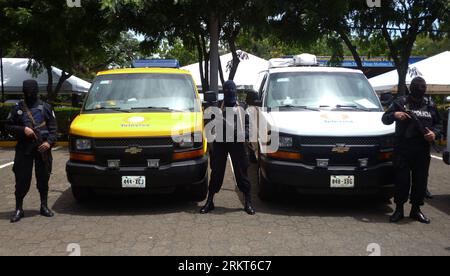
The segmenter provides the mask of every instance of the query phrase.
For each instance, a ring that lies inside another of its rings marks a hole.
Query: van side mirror
[[[212,103],[217,102],[218,98],[217,93],[213,91],[209,91],[204,93],[204,101],[208,103]]]
[[[262,101],[259,97],[259,96],[258,92],[253,90],[253,91],[248,91],[246,101],[249,106],[263,107],[262,106]]]
[[[447,96],[445,101],[447,102],[445,103],[450,103],[450,96]]]
[[[394,99],[394,97],[392,93],[390,92],[386,93],[384,93],[380,95],[380,99],[381,103],[384,107],[388,107],[389,106],[393,103]]]

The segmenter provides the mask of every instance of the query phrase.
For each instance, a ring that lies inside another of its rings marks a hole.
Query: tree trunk
[[[5,96],[4,83],[4,79],[3,62],[3,47],[0,47],[0,71],[1,77],[0,75],[1,81],[1,93],[2,101],[4,104],[5,100]]]
[[[398,95],[401,96],[409,95],[406,83],[406,79],[408,71],[409,63],[407,60],[406,63],[404,62],[401,64],[397,71],[398,71],[399,78],[398,87]]]
[[[361,57],[358,52],[357,48],[355,47],[350,39],[346,33],[341,30],[338,30],[337,32],[346,45],[349,50],[350,50],[355,61],[359,70],[363,71],[364,67],[363,68],[363,63]]]
[[[63,85],[73,74],[67,73],[64,71],[62,71],[61,75],[55,88],[53,90],[53,77],[51,77],[51,84],[49,84],[47,88],[48,90],[48,102],[53,103],[57,100],[57,97]],[[48,73],[48,69],[47,67],[47,71]],[[50,78],[49,76],[49,80],[50,82]]]
[[[222,86],[223,87],[225,83],[224,73],[223,72],[221,60],[219,55],[219,75]]]
[[[61,77],[59,79],[57,86],[56,86],[54,91],[55,99],[56,101],[56,98],[58,95],[62,87],[65,82],[66,81],[71,77],[72,77],[73,74],[67,73],[64,71],[63,70]]]
[[[198,55],[199,68],[200,76],[202,84],[202,91],[203,93],[207,92],[207,86],[203,64],[204,57],[203,52],[202,44],[201,39],[199,34],[197,34],[195,35],[196,39],[196,43]]]
[[[234,80],[235,77],[238,69],[239,63],[240,65],[240,59],[237,55],[236,50],[236,48],[234,44],[233,47],[230,46],[231,49],[232,47],[232,54],[233,58],[232,62],[232,66],[230,70],[229,79],[230,80]]]
[[[209,75],[209,56],[210,56],[207,50],[206,41],[206,40],[203,34],[202,37],[202,47],[204,62],[203,67],[204,65],[204,76],[206,92],[210,90]]]
[[[49,100],[53,98],[53,70],[51,65],[47,65],[46,68],[47,73],[48,77],[47,90],[47,96]]]
[[[229,77],[228,79],[233,81],[235,77],[240,63],[240,58],[238,57],[236,45],[236,40],[240,32],[240,26],[236,26],[230,33],[228,36],[228,42],[232,55],[232,65],[230,71]]]
[[[210,88],[212,91],[219,92],[219,77],[218,79],[219,73],[219,34],[220,30],[219,29],[219,20],[218,15],[212,12],[209,19],[210,43]]]

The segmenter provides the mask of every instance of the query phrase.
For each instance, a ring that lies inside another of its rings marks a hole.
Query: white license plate
[[[355,177],[353,176],[331,176],[331,188],[354,188],[355,186]]]
[[[126,176],[122,177],[122,188],[135,188],[142,189],[146,188],[146,177],[136,176]]]

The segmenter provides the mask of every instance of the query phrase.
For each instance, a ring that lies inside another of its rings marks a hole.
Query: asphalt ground
[[[65,164],[68,159],[67,149],[59,148],[54,153],[54,173],[51,177],[49,202],[56,215],[52,220],[39,216],[39,196],[34,184],[25,203],[26,218],[17,224],[10,224],[9,219],[14,207],[14,176],[11,170],[15,151],[8,149],[0,149],[0,255],[70,255],[74,249],[76,254],[87,255],[214,256],[218,255],[235,256],[270,256],[347,255],[368,256],[372,250],[383,255],[450,255],[450,167],[433,157],[429,186],[435,197],[427,202],[423,210],[432,220],[432,225],[425,225],[406,219],[401,224],[388,224],[388,218],[394,208],[393,204],[375,198],[359,197],[324,197],[290,194],[272,203],[263,203],[255,196],[254,203],[258,213],[252,217],[243,213],[242,198],[237,189],[229,166],[222,191],[216,198],[216,211],[208,215],[200,215],[198,211],[202,203],[188,202],[174,195],[134,197],[103,196],[88,204],[80,205],[74,201],[65,172]],[[253,164],[249,171],[252,183],[256,184],[256,168]]]

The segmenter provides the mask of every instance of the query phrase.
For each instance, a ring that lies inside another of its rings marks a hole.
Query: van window
[[[191,76],[180,74],[118,74],[100,76],[95,80],[89,93],[84,109],[86,111],[105,110],[109,109],[114,110],[140,111],[148,109],[160,109],[163,111],[194,111],[197,107],[196,95],[194,86]]]
[[[288,73],[275,73],[270,76],[267,92],[266,101],[267,107],[274,108],[278,108],[287,106],[294,107],[329,108],[334,109],[339,106],[350,107],[355,107],[355,110],[362,109],[360,110],[382,111],[382,107],[376,94],[365,77],[363,75],[354,73],[328,73],[324,72],[316,73],[290,72]]]

